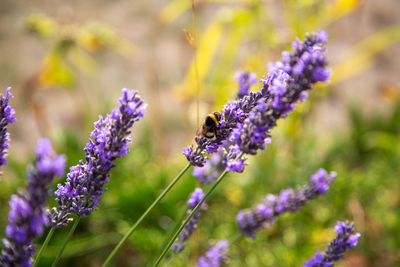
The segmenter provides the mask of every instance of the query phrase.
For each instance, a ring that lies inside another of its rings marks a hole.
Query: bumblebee
[[[221,119],[221,115],[219,113],[215,112],[214,113],[210,113],[206,118],[202,125],[200,131],[199,129],[199,134],[203,137],[207,138],[208,139],[216,139],[217,135],[217,133],[216,132],[219,125],[218,121]]]

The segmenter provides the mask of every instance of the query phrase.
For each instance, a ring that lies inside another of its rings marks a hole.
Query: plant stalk
[[[190,163],[188,163],[188,164],[174,179],[164,190],[157,198],[147,209],[135,223],[123,237],[114,249],[109,255],[105,261],[102,266],[104,267],[108,265],[112,259],[116,254],[121,247],[132,234],[138,226],[149,213],[164,197],[180,179],[183,175],[190,167]]]
[[[60,259],[63,252],[66,246],[73,234],[76,228],[79,223],[80,219],[80,217],[77,217],[64,242],[55,259],[53,262],[52,267],[55,267]]]
[[[162,253],[154,264],[153,267],[159,266],[159,265],[166,254],[178,236],[182,231],[186,225],[194,215],[200,208],[201,206],[218,185],[223,179],[227,173],[226,169],[218,178],[211,188],[208,190],[206,194],[198,204],[191,212],[187,217],[182,224],[175,233],[170,239],[167,245],[164,249]]]
[[[46,248],[53,235],[55,231],[55,229],[51,227],[51,228],[47,235],[45,240],[40,249],[32,266],[32,267],[36,267],[40,259],[42,254]]]

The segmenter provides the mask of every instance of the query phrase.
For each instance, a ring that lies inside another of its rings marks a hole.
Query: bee
[[[217,137],[217,132],[216,132],[219,125],[218,121],[221,119],[221,115],[217,112],[212,113],[208,114],[199,131],[199,135],[208,139],[216,139]]]

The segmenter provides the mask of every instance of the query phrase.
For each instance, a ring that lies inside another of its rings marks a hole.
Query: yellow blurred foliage
[[[52,35],[56,31],[57,25],[55,21],[51,18],[42,14],[33,14],[28,17],[25,26],[27,30],[38,34],[41,36],[46,37]]]
[[[158,16],[158,20],[162,23],[170,23],[173,21],[183,13],[190,8],[190,1],[188,0],[176,0],[174,1],[173,1],[169,4],[160,12]]]
[[[244,198],[244,194],[240,186],[233,184],[228,184],[225,188],[224,193],[226,198],[233,204],[237,206],[241,204],[243,202]]]
[[[76,39],[78,44],[87,51],[92,52],[98,52],[109,48],[118,53],[124,56],[130,56],[132,53],[134,48],[133,44],[122,38],[116,33],[114,29],[107,25],[102,24],[98,23],[92,23],[78,28],[77,33]]]
[[[342,56],[343,62],[338,64],[333,67],[333,74],[331,78],[331,82],[334,83],[342,81],[354,76],[365,71],[371,67],[374,63],[374,55],[382,51],[391,45],[400,41],[400,25],[395,25],[384,29],[378,32],[373,35],[368,37],[354,46]]]
[[[333,239],[335,238],[336,234],[332,229],[333,228],[318,228],[313,231],[311,237],[311,242],[315,244],[325,244],[329,242]]]
[[[393,104],[400,103],[400,88],[388,84],[384,84],[379,88],[380,94],[385,102]]]
[[[54,53],[49,55],[44,59],[42,71],[40,73],[38,78],[38,82],[41,87],[46,88],[56,84],[64,86],[69,87],[74,85],[76,81],[74,73],[71,70],[62,60],[60,55]]]
[[[190,0],[173,0],[175,1],[171,1],[165,8],[164,7],[158,15],[158,20],[162,23],[168,24],[171,23],[177,19],[178,17],[191,8],[191,5]],[[254,1],[252,0],[204,0],[200,1],[194,1],[196,5],[200,4],[213,3],[249,3]]]
[[[44,88],[48,88],[52,86],[57,86],[71,87],[76,84],[77,76],[76,70],[87,76],[94,74],[96,67],[96,63],[91,54],[98,53],[104,51],[111,50],[125,57],[130,57],[134,50],[133,44],[118,35],[116,31],[111,27],[102,23],[90,23],[83,25],[76,25],[72,23],[59,23],[54,19],[48,16],[41,14],[33,14],[28,17],[25,24],[26,29],[44,39],[50,44],[49,52],[43,61],[43,67],[39,75],[38,80],[39,85]]]
[[[361,0],[335,0],[331,5],[327,5],[326,10],[325,8],[324,16],[326,16],[326,20],[329,24],[330,23],[349,13],[350,13],[359,6],[362,2]]]
[[[217,51],[218,46],[221,40],[222,35],[224,27],[222,23],[218,21],[214,21],[202,35],[200,41],[200,45],[198,46],[197,57],[199,80],[200,84],[204,79]],[[194,61],[193,60],[183,83],[175,88],[174,92],[177,97],[184,99],[191,95],[195,94],[195,84],[196,80],[195,69]]]

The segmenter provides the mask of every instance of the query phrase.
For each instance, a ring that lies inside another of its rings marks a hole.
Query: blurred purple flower
[[[199,167],[195,166],[193,169],[192,175],[197,178],[201,185],[205,185],[210,183],[214,181],[220,174],[225,168],[225,166],[222,161],[223,154],[223,150],[220,150],[212,155],[206,162],[203,167]]]
[[[200,217],[200,211],[205,210],[208,206],[204,203],[203,203],[200,208],[193,216],[188,223],[184,228],[173,245],[173,249],[175,253],[178,253],[182,251],[185,247],[185,246],[184,242],[190,238],[190,237],[194,232],[197,228],[197,223]],[[187,203],[190,208],[189,210],[188,208],[187,214],[190,214],[193,209],[199,204],[201,200],[204,196],[204,194],[201,188],[196,188],[194,192],[191,195]]]
[[[9,104],[9,99],[14,97],[13,96],[10,91],[11,87],[6,88],[6,96],[0,95],[0,167],[7,164],[6,158],[8,154],[7,153],[9,146],[8,142],[10,141],[9,133],[7,132],[7,128],[8,124],[14,123],[16,120],[14,116],[15,115],[15,111]]]
[[[134,123],[144,116],[145,106],[139,96],[134,90],[122,89],[122,97],[119,99],[120,107],[113,110],[111,114],[107,114],[105,118],[99,115],[99,120],[94,123],[94,129],[90,135],[90,139],[85,148],[85,161],[80,161],[78,165],[71,167],[64,185],[58,184],[58,188],[55,193],[58,204],[58,208],[53,208],[50,217],[51,224],[55,228],[67,225],[71,221],[70,214],[74,213],[81,217],[89,216],[98,206],[102,193],[107,190],[103,187],[109,180],[111,170],[115,165],[115,160],[126,155],[129,151],[128,143],[131,143],[131,138],[127,136],[131,133],[130,129]]]
[[[333,266],[334,262],[344,257],[344,252],[351,249],[353,247],[357,246],[358,240],[361,235],[360,233],[354,233],[354,224],[347,222],[338,221],[335,227],[334,226],[334,231],[338,234],[336,238],[329,243],[328,249],[324,253],[317,251],[315,256],[308,261],[303,264],[304,267],[320,267]]]
[[[227,255],[228,251],[228,246],[229,244],[227,240],[220,240],[217,244],[213,246],[206,252],[204,256],[200,257],[197,262],[197,267],[218,267],[223,263],[227,261],[228,257]]]
[[[294,190],[290,188],[283,190],[277,195],[270,194],[266,196],[263,202],[258,205],[255,209],[249,210],[240,210],[236,218],[239,227],[244,234],[254,238],[256,235],[257,230],[270,227],[275,221],[278,215],[288,211],[293,212],[297,211],[300,207],[305,205],[308,201],[317,197],[318,195],[323,194],[329,189],[330,184],[336,176],[336,172],[331,172],[328,174],[325,169],[321,169],[311,176],[309,184],[305,185]]]
[[[239,90],[237,94],[237,98],[239,99],[243,97],[248,94],[249,90],[251,86],[257,83],[257,75],[256,73],[252,73],[245,71],[238,71],[235,76],[234,80],[239,83]]]
[[[34,250],[32,245],[35,238],[43,233],[42,225],[48,225],[47,211],[43,208],[50,193],[48,187],[55,176],[62,176],[65,168],[65,157],[60,155],[55,154],[48,139],[40,139],[35,150],[37,157],[33,168],[29,168],[27,176],[28,180],[27,188],[27,192],[22,191],[17,195],[12,195],[9,203],[10,207],[10,211],[8,216],[9,224],[6,228],[6,233],[8,240],[3,240],[4,248],[1,253],[0,260],[1,266],[31,266]]]
[[[236,143],[235,145],[230,145],[227,151],[225,151],[224,156],[222,161],[226,171],[231,172],[239,172],[239,173],[243,172],[245,166],[246,166],[245,162],[246,158],[243,158],[239,157],[240,151],[239,147]]]

